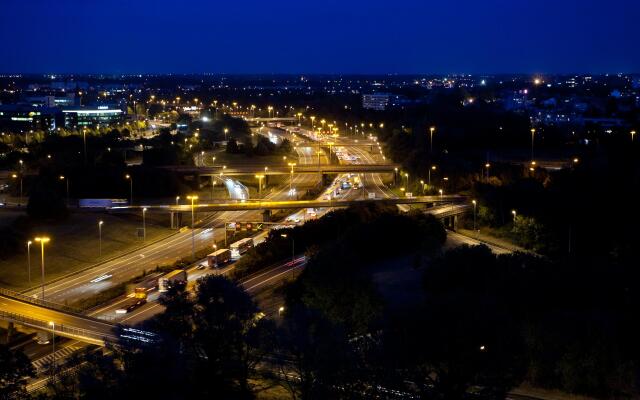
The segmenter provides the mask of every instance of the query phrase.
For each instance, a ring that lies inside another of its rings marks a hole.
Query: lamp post
[[[430,153],[433,153],[433,134],[436,128],[433,126],[432,125],[429,129],[430,133]]]
[[[258,198],[262,198],[261,197],[262,179],[266,176],[262,174],[258,174],[254,176],[258,179]]]
[[[291,239],[292,245],[292,257],[291,261],[292,271],[292,278],[294,275],[293,271],[293,266],[295,258],[295,240],[292,235]],[[286,239],[289,236],[286,234],[281,234],[281,238],[282,237]]]
[[[408,190],[410,190],[409,179],[409,174],[407,173],[405,173],[404,176],[406,179],[406,186]]]
[[[512,210],[511,212],[513,216],[513,221],[515,225],[515,223],[517,214],[516,210]]]
[[[125,179],[126,179],[130,181],[130,205],[133,205],[133,179],[131,175],[127,174],[125,175]]]
[[[195,207],[195,202],[198,198],[198,196],[196,195],[189,195],[191,196],[187,196],[187,199],[191,200],[192,222],[191,226],[192,232],[192,259],[195,260]]]
[[[437,167],[434,165],[432,165],[428,172],[428,185],[430,189],[431,187],[431,171],[435,171]]]
[[[52,364],[52,368],[54,376],[55,376],[56,364],[56,359],[55,340],[55,322],[50,321],[48,324],[52,327],[52,358],[53,356]]]
[[[289,190],[290,194],[292,190],[292,182],[294,170],[294,168],[296,165],[296,163],[289,163],[287,164],[291,167],[290,176],[290,192]]]
[[[476,230],[476,212],[477,202],[476,200],[472,200],[473,208],[473,221],[474,233]]]
[[[30,251],[30,247],[32,243],[32,241],[30,240],[28,241],[27,242],[27,252],[28,276],[28,281],[30,286],[31,284],[31,275],[30,270],[31,270]]]
[[[224,128],[225,141],[227,141],[228,128]]]
[[[86,138],[86,128],[83,128],[83,143],[84,161],[85,166],[87,162],[87,155]]]
[[[102,228],[103,222],[101,219],[98,223],[99,235],[99,255],[101,258],[102,252]]]
[[[65,181],[66,189],[66,198],[67,208],[69,205],[69,179],[63,175],[60,175],[59,178],[61,181]]]
[[[176,196],[176,200],[175,198],[176,202],[176,206],[180,205],[179,204],[180,196]]]
[[[314,130],[314,122],[316,118],[315,116],[310,116],[310,118],[312,125],[312,130]]]
[[[50,241],[50,238],[46,237],[37,237],[36,236],[35,241],[40,243],[41,245],[41,297],[43,301],[45,297],[44,294],[44,285],[45,279],[44,281],[45,271],[45,262],[44,249],[44,245]]]
[[[12,178],[14,179],[18,179],[19,177],[20,182],[20,195],[18,205],[20,206],[22,202],[23,192],[23,178],[21,173],[20,176],[19,176],[16,174],[12,174]]]
[[[631,139],[632,143],[634,141],[634,137],[636,133],[635,129],[634,131],[633,129],[630,133],[631,135]]]
[[[491,163],[486,163],[485,165],[486,171],[487,176],[486,177],[488,183],[490,177],[489,170],[491,165],[489,164]]]
[[[533,128],[529,131],[531,131],[531,159],[533,162],[534,158],[534,142],[535,132],[536,132],[535,128]]]
[[[146,215],[147,209],[145,206],[142,210],[143,224],[143,241],[146,241]]]

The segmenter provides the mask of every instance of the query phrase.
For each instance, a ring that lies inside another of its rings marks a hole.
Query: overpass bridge
[[[5,289],[0,289],[0,319],[60,336],[99,346],[104,346],[108,343],[117,343],[120,338],[124,337],[132,339],[154,336],[150,333],[139,331],[135,334],[120,335],[116,333],[116,325],[110,322],[84,315],[74,309],[54,303],[41,300]]]
[[[202,176],[207,176],[223,174],[225,176],[252,175],[259,173],[265,175],[290,175],[292,170],[291,167],[284,165],[282,166],[271,166],[265,171],[263,166],[247,166],[227,168],[223,168],[223,166],[206,167],[184,166],[172,166],[160,167],[178,172],[198,174]],[[297,165],[293,167],[293,174],[316,174],[320,173],[325,174],[360,173],[393,173],[402,167],[397,164],[359,164],[329,165],[321,164],[319,165]]]
[[[367,203],[374,203],[384,205],[393,205],[404,204],[409,205],[455,203],[459,203],[465,200],[465,196],[453,195],[436,196],[427,196],[396,198],[363,199],[357,200],[296,200],[274,201],[243,201],[224,203],[207,203],[194,205],[194,211],[199,212],[239,211],[262,210],[294,209],[311,208],[338,208]],[[152,205],[118,206],[102,209],[95,209],[100,211],[105,210],[112,212],[141,212],[143,208],[148,212],[164,213],[165,212],[191,212],[191,205]]]

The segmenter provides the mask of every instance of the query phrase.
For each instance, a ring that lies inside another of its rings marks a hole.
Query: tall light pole
[[[127,174],[125,175],[125,179],[126,179],[130,181],[130,205],[133,205],[133,180],[131,175]]]
[[[261,197],[262,179],[266,176],[262,174],[258,174],[254,176],[258,179],[258,198],[262,198]]]
[[[296,165],[296,163],[289,163],[287,164],[291,167],[290,176],[290,189],[289,191],[291,195],[292,187],[292,182],[294,170],[294,168]]]
[[[176,200],[175,198],[176,202],[176,206],[180,205],[179,204],[180,196],[176,196]]]
[[[40,243],[41,245],[41,291],[42,295],[41,297],[43,301],[45,297],[44,294],[44,287],[45,279],[44,281],[45,271],[45,262],[44,249],[44,245],[50,241],[50,238],[46,237],[37,237],[36,236],[35,241]]]
[[[408,190],[410,189],[409,184],[409,174],[407,173],[405,173],[404,176],[406,179],[406,186]]]
[[[86,138],[86,128],[83,128],[83,143],[84,159],[84,163],[86,166],[87,160],[87,155]]]
[[[99,237],[99,255],[101,258],[102,254],[102,228],[103,222],[101,219],[98,223]]]
[[[65,181],[66,189],[66,198],[67,208],[69,205],[69,179],[63,175],[60,175],[59,178],[61,181]]]
[[[488,182],[490,177],[489,173],[490,163],[486,163],[485,165],[487,177],[487,182]]]
[[[147,209],[145,206],[142,210],[143,224],[143,241],[146,241],[146,215]]]
[[[531,161],[535,160],[534,159],[534,142],[535,132],[536,132],[535,128],[533,128],[529,131],[531,131]]]
[[[433,153],[433,134],[436,128],[433,126],[432,125],[429,129],[430,133],[430,153]]]
[[[227,135],[229,130],[227,129],[229,128],[224,128],[225,141],[227,141]]]
[[[295,258],[295,240],[293,236],[291,237],[292,245],[292,257],[291,261],[292,271],[292,278],[294,274],[293,271],[293,266]],[[286,239],[289,236],[286,234],[280,234],[281,237]]]
[[[31,284],[31,272],[30,274],[31,266],[30,253],[30,249],[32,242],[30,239],[28,242],[27,240],[27,250],[28,272],[28,280],[30,286]]]
[[[311,121],[312,125],[312,132],[314,129],[314,122],[316,118],[315,116],[310,116]]]
[[[631,135],[631,139],[632,143],[634,141],[634,137],[636,133],[635,129],[634,131],[633,129],[630,133]]]
[[[52,327],[52,358],[53,356],[52,364],[52,368],[54,376],[55,376],[56,364],[56,359],[55,340],[55,322],[50,321],[48,324]]]
[[[476,200],[472,200],[473,208],[473,221],[474,233],[476,230],[476,212],[477,202]]]
[[[513,221],[515,225],[515,223],[517,214],[516,210],[512,210],[511,212],[513,216]]]
[[[12,178],[14,179],[18,179],[19,177],[20,182],[20,194],[19,201],[18,205],[20,206],[22,202],[23,192],[23,178],[21,173],[20,176],[19,176],[16,174],[12,174]]]
[[[192,232],[192,258],[195,262],[195,212],[194,210],[195,206],[195,202],[198,198],[198,196],[196,195],[189,195],[191,196],[187,196],[187,199],[191,200],[192,222],[191,226]]]
[[[431,171],[434,171],[438,168],[434,165],[432,165],[430,169],[428,171],[428,185],[430,189],[431,187]]]

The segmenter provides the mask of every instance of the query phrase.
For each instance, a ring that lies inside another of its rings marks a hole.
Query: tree
[[[20,351],[13,351],[8,347],[4,345],[0,345],[0,399],[10,399],[17,395],[20,396],[26,395],[26,385],[28,377],[35,377],[35,371],[29,359]]]

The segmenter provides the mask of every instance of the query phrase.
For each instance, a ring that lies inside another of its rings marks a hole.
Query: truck
[[[166,292],[172,287],[177,284],[186,284],[187,280],[187,272],[182,269],[177,269],[166,274],[162,276],[158,279],[158,286],[159,292]]]
[[[231,258],[235,260],[239,258],[250,249],[254,247],[253,238],[246,238],[238,241],[230,245],[231,254]]]
[[[212,268],[221,266],[225,264],[231,260],[231,250],[227,249],[220,249],[208,255],[207,256],[207,265]]]
[[[138,287],[140,288],[135,288],[134,292],[134,296],[126,301],[116,310],[116,314],[125,314],[131,312],[142,305],[146,304],[147,300],[147,289],[143,287]]]

